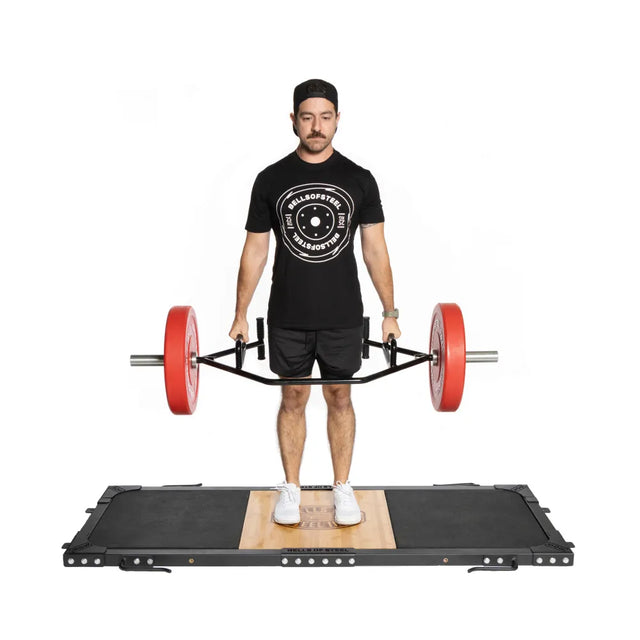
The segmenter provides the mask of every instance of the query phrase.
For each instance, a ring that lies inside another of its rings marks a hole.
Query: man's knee
[[[281,410],[287,412],[293,412],[297,413],[304,412],[310,393],[310,386],[306,385],[284,385],[282,388],[282,393]]]
[[[351,387],[347,384],[342,385],[323,385],[323,393],[329,410],[340,412],[351,410]]]

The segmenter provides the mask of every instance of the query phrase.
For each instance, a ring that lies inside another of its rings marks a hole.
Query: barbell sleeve
[[[466,363],[493,363],[498,362],[498,351],[466,351]]]
[[[164,355],[130,355],[130,366],[164,366]]]

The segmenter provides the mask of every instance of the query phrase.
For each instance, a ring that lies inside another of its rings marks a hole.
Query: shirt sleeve
[[[267,232],[271,230],[271,217],[266,192],[263,185],[260,173],[254,183],[252,190],[250,202],[245,229],[247,231],[257,233]]]
[[[378,186],[375,179],[371,173],[367,171],[367,178],[365,192],[360,213],[360,224],[368,224],[384,222],[385,219],[381,202]]]

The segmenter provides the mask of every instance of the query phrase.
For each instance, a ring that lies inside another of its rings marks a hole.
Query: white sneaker
[[[349,483],[345,484],[338,482],[333,488],[333,492],[335,512],[335,522],[339,525],[354,525],[361,522],[361,512],[352,488]]]
[[[293,483],[283,483],[273,488],[280,492],[280,496],[275,508],[274,515],[274,519],[276,523],[287,525],[296,524],[300,522],[300,488]]]

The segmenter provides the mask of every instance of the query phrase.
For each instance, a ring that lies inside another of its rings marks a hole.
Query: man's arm
[[[268,258],[269,240],[270,232],[259,233],[247,232],[246,238],[240,262],[237,284],[237,292],[235,316],[229,335],[234,341],[238,334],[242,334],[244,341],[249,342],[249,326],[247,320],[247,313],[249,305],[261,276]]]
[[[384,311],[393,311],[394,307],[393,280],[389,257],[384,236],[384,222],[374,224],[361,224],[361,240],[364,262],[383,306]],[[384,318],[382,325],[383,342],[386,342],[391,332],[397,340],[401,334],[396,318]]]

